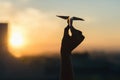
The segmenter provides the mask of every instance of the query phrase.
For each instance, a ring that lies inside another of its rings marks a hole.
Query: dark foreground
[[[17,59],[8,54],[8,55],[3,56],[0,61],[0,80],[59,80],[60,66],[60,56],[55,55],[50,57],[43,56],[31,57],[23,57],[19,59]],[[72,60],[74,68],[75,78],[75,80],[120,80],[120,54],[118,53],[113,53],[109,54],[102,52],[96,52],[90,53],[86,52],[84,53],[77,53],[72,56]]]

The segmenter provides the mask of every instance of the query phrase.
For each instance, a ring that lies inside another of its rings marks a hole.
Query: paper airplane
[[[79,20],[84,21],[84,19],[76,17],[65,16],[61,16],[57,15],[57,17],[67,20],[68,25],[71,26],[72,26],[73,21],[75,20]]]

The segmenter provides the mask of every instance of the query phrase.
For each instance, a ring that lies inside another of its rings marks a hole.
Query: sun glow
[[[21,27],[15,26],[11,26],[9,38],[9,46],[15,49],[16,48],[21,48],[25,45],[25,41],[23,33]]]
[[[20,47],[24,45],[24,42],[22,34],[21,34],[17,32],[13,33],[11,36],[10,43],[12,47]]]
[[[9,50],[12,55],[16,57],[21,57],[25,46],[26,44],[26,42],[24,32],[22,27],[17,25],[15,26],[16,25],[11,25],[9,29],[9,41],[8,39],[9,46]]]

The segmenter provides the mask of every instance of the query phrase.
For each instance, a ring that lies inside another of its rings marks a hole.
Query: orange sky
[[[72,1],[73,0],[68,0],[64,1],[64,0],[59,1],[57,0],[53,0],[50,2],[47,0],[13,0],[0,0],[0,21],[3,22],[9,22],[10,26],[9,27],[9,33],[10,37],[9,42],[16,34],[18,35],[16,40],[20,43],[21,41],[21,46],[20,44],[16,45],[11,45],[11,41],[10,44],[11,46],[9,47],[11,52],[17,56],[26,55],[33,55],[40,54],[44,52],[59,52],[62,37],[63,33],[63,30],[67,24],[66,25],[66,21],[63,20],[56,17],[56,15],[68,15],[72,16],[74,15],[82,18],[86,20],[83,22],[75,22],[74,25],[77,29],[81,30],[85,36],[86,37],[84,41],[81,45],[77,47],[75,51],[95,50],[101,50],[110,51],[108,50],[116,51],[120,50],[120,38],[118,34],[120,34],[120,23],[119,25],[120,17],[120,2],[117,0],[98,0],[100,1],[92,0],[83,0],[85,1],[80,0],[76,0]],[[22,36],[22,38],[20,41],[20,36]],[[13,41],[14,43],[14,38]]]

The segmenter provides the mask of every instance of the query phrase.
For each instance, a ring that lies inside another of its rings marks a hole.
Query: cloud
[[[13,13],[14,13],[13,10],[14,9],[12,4],[9,2],[0,2],[0,21],[5,22],[3,21],[8,21]]]
[[[57,23],[55,18],[53,18],[54,15],[54,17],[56,16],[52,13],[48,12],[47,13],[42,11],[38,9],[27,7],[26,7],[22,9],[17,8],[13,3],[9,2],[3,2],[1,3],[0,4],[0,21],[3,22],[9,22],[10,24],[10,34],[16,32],[16,31],[22,33],[24,36],[26,43],[24,47],[17,49],[12,48],[12,50],[10,47],[11,52],[14,52],[16,55],[16,52],[20,51],[19,53],[23,55],[37,55],[35,54],[31,54],[34,53],[40,54],[38,53],[43,52],[53,51],[60,48],[56,47],[55,43],[57,43],[57,38],[59,37],[55,35],[59,35],[57,26],[59,26],[59,23]],[[52,47],[49,46],[53,45],[52,46]],[[30,50],[31,48],[31,52]],[[51,37],[53,38],[50,38]]]

